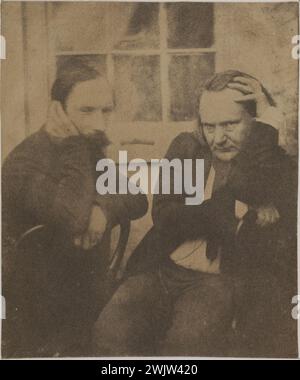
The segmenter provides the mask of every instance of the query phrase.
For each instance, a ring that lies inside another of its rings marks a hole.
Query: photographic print
[[[183,1],[179,2],[75,1],[5,1],[1,1],[1,32],[5,55],[1,61],[2,235],[2,327],[1,348],[2,358],[204,357],[221,358],[298,358],[297,235],[299,58],[299,5],[298,1],[254,2]]]

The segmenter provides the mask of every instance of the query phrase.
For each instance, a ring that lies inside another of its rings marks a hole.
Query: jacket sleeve
[[[103,195],[97,194],[95,200],[95,204],[101,207],[107,219],[109,227],[113,227],[123,222],[122,221],[138,219],[145,215],[148,209],[148,205],[147,196],[144,194],[136,194],[134,195],[129,193],[127,194],[107,194]]]
[[[280,174],[283,155],[283,151],[278,145],[278,131],[269,125],[257,122],[253,126],[252,130],[244,146],[237,156],[232,161],[232,169],[229,176],[228,183],[228,188],[234,195],[237,200],[241,201],[254,206],[268,205],[275,202],[276,199],[274,190],[277,185],[280,178]]]
[[[233,167],[228,180],[227,191],[231,192],[236,199],[253,206],[261,206],[274,205],[279,212],[281,221],[283,225],[294,230],[296,225],[297,211],[297,166],[278,144],[278,131],[269,125],[260,122],[255,124],[244,148],[233,161]]]
[[[160,194],[154,195],[153,204],[152,215],[154,226],[159,229],[163,229],[165,233],[171,236],[177,234],[181,236],[185,239],[214,236],[215,239],[230,240],[236,228],[236,222],[233,216],[230,208],[224,205],[230,205],[233,200],[229,192],[218,192],[214,198],[203,202],[199,205],[185,205],[185,194],[176,194],[172,193],[174,179],[171,175],[171,194]],[[166,154],[166,158],[170,160],[174,158],[179,158],[183,163],[183,159],[193,157],[193,153],[195,149],[199,149],[198,143],[192,135],[188,133],[182,133],[173,140]],[[162,182],[161,173],[158,181]]]
[[[59,155],[55,165],[49,161],[47,169],[43,168],[38,158],[33,157],[32,153],[21,151],[15,154],[13,158],[3,165],[3,175],[5,197],[8,202],[16,199],[16,203],[15,207],[21,207],[27,214],[32,216],[39,223],[54,226],[65,232],[72,234],[77,234],[82,232],[86,229],[88,221],[95,195],[94,179],[90,162],[90,156],[88,144],[82,137],[71,137],[64,140],[59,148]],[[14,198],[10,193],[13,188],[13,193],[17,193],[20,195]]]

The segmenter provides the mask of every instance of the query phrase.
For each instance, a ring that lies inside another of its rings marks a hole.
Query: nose
[[[105,131],[107,126],[107,122],[102,112],[98,112],[93,115],[93,116],[89,121],[90,125],[90,129],[94,132]]]
[[[106,128],[106,123],[102,122],[102,123],[99,122],[93,126],[93,130],[96,132],[100,131],[104,131]]]
[[[226,141],[226,134],[224,132],[224,128],[221,126],[216,126],[215,130],[215,134],[214,139],[215,144],[221,145],[222,144]]]

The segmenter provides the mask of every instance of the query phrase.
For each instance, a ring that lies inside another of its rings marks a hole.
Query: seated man
[[[93,325],[106,299],[105,275],[108,269],[111,229],[122,222],[141,217],[146,213],[148,205],[146,195],[100,195],[96,193],[96,162],[105,157],[105,150],[109,142],[104,132],[109,125],[109,116],[114,107],[112,91],[106,79],[94,69],[73,58],[58,71],[52,90],[52,102],[47,122],[40,130],[27,138],[10,153],[3,164],[2,176],[3,236],[3,292],[7,306],[7,317],[4,323],[3,350],[5,356],[33,356],[70,355],[74,350],[73,344],[78,348],[81,336]],[[15,248],[15,244],[25,232],[42,224],[45,231],[42,252],[37,249],[28,250],[23,257]]]
[[[232,70],[214,75],[206,84],[200,100],[200,119],[199,131],[195,134],[183,133],[176,137],[167,151],[166,158],[193,159],[204,158],[205,193],[204,202],[195,206],[185,205],[185,194],[155,195],[152,213],[154,225],[133,253],[128,264],[126,279],[103,310],[95,326],[96,355],[117,355],[216,356],[220,355],[265,356],[296,356],[296,322],[291,320],[291,297],[296,293],[296,254],[295,247],[296,225],[296,176],[292,162],[278,145],[278,135],[279,113],[272,98],[265,88],[254,78],[244,73]],[[235,350],[229,350],[229,342]],[[234,331],[238,339],[234,340]]]

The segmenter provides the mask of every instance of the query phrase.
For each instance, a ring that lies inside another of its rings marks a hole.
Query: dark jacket
[[[40,131],[27,138],[12,151],[5,160],[2,169],[2,198],[3,216],[2,220],[5,226],[5,231],[12,237],[18,238],[23,232],[37,224],[43,224],[55,227],[59,231],[63,231],[65,237],[73,237],[86,230],[92,206],[98,204],[107,215],[109,226],[117,225],[122,218],[135,219],[141,217],[146,213],[148,205],[146,196],[141,194],[134,196],[130,194],[122,195],[97,195],[95,186],[96,176],[100,174],[96,172],[96,161],[104,158],[103,147],[97,148],[88,139],[78,136],[66,138],[60,143],[55,143],[42,128]]]
[[[58,320],[60,325],[85,318],[92,319],[97,316],[98,308],[105,291],[104,276],[108,266],[109,233],[112,227],[123,221],[139,218],[146,213],[148,205],[146,195],[99,195],[96,191],[96,162],[104,157],[103,149],[106,142],[102,145],[98,145],[92,140],[79,136],[66,138],[59,142],[53,140],[43,128],[27,138],[12,151],[5,160],[2,169],[2,206],[3,246],[2,264],[4,282],[3,291],[9,310],[25,298],[31,312],[28,316],[28,324],[48,321],[43,331],[51,330],[51,322],[57,327]],[[99,205],[106,215],[108,223],[107,231],[101,243],[89,252],[76,248],[73,243],[74,237],[80,235],[86,230],[93,205]],[[14,249],[14,245],[23,233],[34,226],[44,224],[51,235],[45,236],[45,243],[42,252],[28,250],[23,256]],[[21,318],[24,323],[26,318],[23,313]]]
[[[223,270],[236,273],[249,269],[249,262],[257,269],[273,264],[282,268],[282,262],[291,268],[296,259],[295,244],[296,229],[297,173],[296,166],[278,145],[278,132],[271,127],[260,123],[256,123],[243,150],[232,161],[232,166],[227,183],[224,187],[216,191],[211,198],[196,206],[185,205],[185,194],[154,195],[152,212],[153,226],[133,253],[128,263],[128,275],[143,271],[154,270],[160,262],[168,262],[170,254],[184,241],[196,238],[204,238],[210,241],[214,241],[223,247],[222,263]],[[198,138],[193,133],[182,133],[173,140],[166,154],[166,158],[193,159],[204,158],[205,183],[211,166],[211,154],[207,144],[201,144]],[[274,204],[280,214],[280,221],[273,226],[262,229],[255,224],[255,216],[251,210],[244,216],[244,224],[237,238],[236,234],[237,222],[233,212],[235,199],[251,205],[256,206]],[[280,247],[286,251],[285,255],[274,255],[275,247]]]

